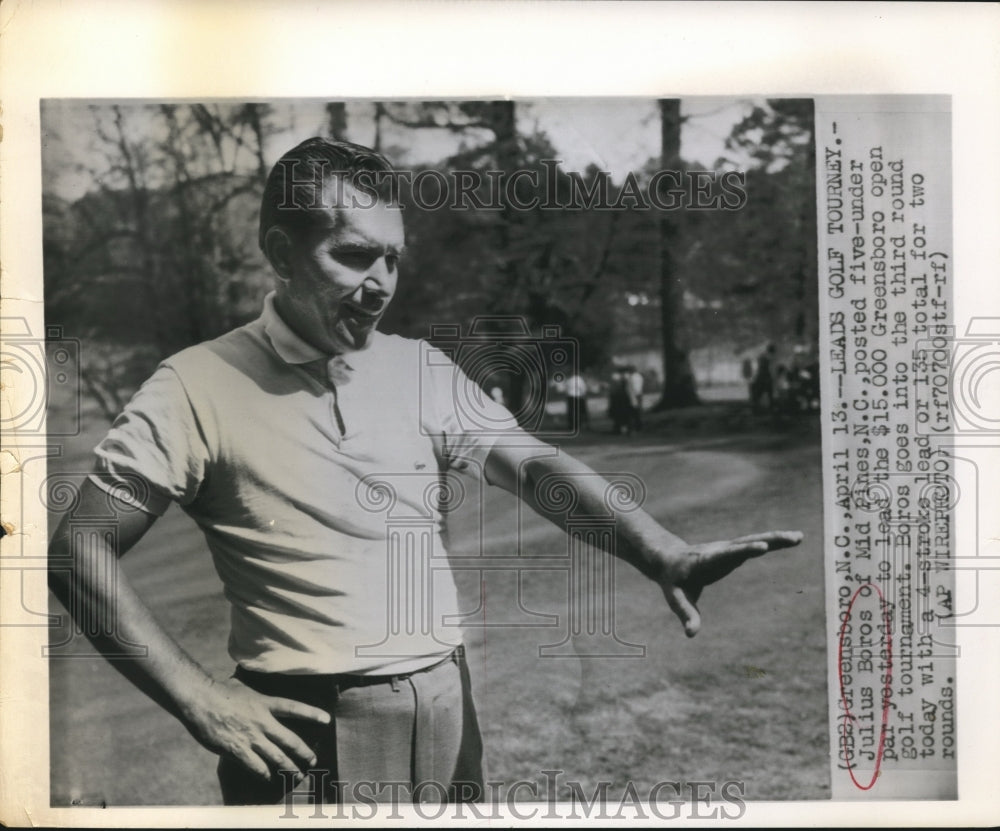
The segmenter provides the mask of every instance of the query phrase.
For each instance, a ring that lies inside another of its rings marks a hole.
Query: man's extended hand
[[[696,604],[704,587],[721,579],[741,565],[748,559],[762,555],[770,551],[798,545],[804,536],[799,531],[773,531],[743,537],[732,540],[690,546],[680,551],[666,567],[664,576],[659,583],[668,604],[681,621],[688,637],[696,635],[701,625],[701,619]]]
[[[302,770],[316,764],[316,755],[301,737],[278,721],[277,716],[305,719],[325,725],[330,723],[331,715],[320,709],[291,699],[261,695],[234,678],[221,682],[212,682],[187,709],[186,725],[197,740],[207,748],[217,753],[235,758],[259,776],[270,780],[272,770]]]

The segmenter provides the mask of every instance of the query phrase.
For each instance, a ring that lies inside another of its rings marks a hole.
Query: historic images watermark
[[[410,806],[419,819],[452,821],[505,819],[528,820],[592,819],[613,820],[739,820],[746,812],[746,784],[740,780],[696,781],[661,780],[643,788],[628,780],[620,796],[610,795],[615,783],[599,779],[590,790],[579,781],[562,779],[563,769],[541,769],[537,778],[508,782],[487,780],[485,797],[479,802],[449,801],[449,793],[439,782],[363,781],[348,784],[331,780],[329,770],[310,770],[306,772],[279,770],[288,787],[280,819],[346,819],[359,820],[404,819],[400,806]],[[465,798],[478,788],[471,783],[455,783],[458,801],[463,799],[463,784],[468,785]]]
[[[722,171],[659,169],[644,177],[629,171],[620,186],[614,186],[609,171],[597,170],[586,175],[562,170],[558,159],[541,159],[536,167],[511,170],[487,169],[361,171],[353,175],[334,169],[292,163],[285,165],[285,201],[277,206],[281,209],[300,211],[346,207],[373,208],[380,200],[430,211],[443,209],[484,211],[579,210],[740,210],[747,204],[746,175],[744,171]]]
[[[46,326],[44,337],[31,331],[28,321],[22,317],[2,317],[4,337],[0,351],[0,367],[2,371],[2,389],[17,394],[6,394],[0,416],[0,426],[6,437],[16,436],[20,438],[43,436],[66,437],[78,435],[80,431],[82,388],[79,370],[81,343],[78,338],[65,337],[61,326]],[[62,394],[68,403],[62,420],[45,422],[46,409],[53,394]]]

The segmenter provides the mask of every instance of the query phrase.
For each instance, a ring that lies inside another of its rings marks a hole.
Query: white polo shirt
[[[258,320],[166,359],[136,393],[96,449],[98,464],[93,480],[105,490],[157,516],[174,500],[201,526],[232,608],[229,654],[248,670],[294,673],[399,671],[426,663],[461,643],[460,630],[443,619],[458,613],[457,597],[443,542],[442,484],[458,470],[478,477],[499,432],[517,427],[513,416],[461,373],[448,358],[425,342],[376,333],[368,349],[331,360],[296,336],[277,315],[271,294]]]

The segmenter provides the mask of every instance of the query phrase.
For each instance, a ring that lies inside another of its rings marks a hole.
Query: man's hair
[[[302,142],[284,154],[275,164],[267,177],[261,203],[258,241],[261,251],[265,250],[265,239],[270,227],[279,226],[291,230],[304,229],[316,224],[322,207],[332,208],[338,205],[323,205],[323,184],[335,177],[373,198],[388,199],[391,191],[391,177],[384,175],[394,170],[389,161],[379,153],[367,147],[349,142],[313,137]]]

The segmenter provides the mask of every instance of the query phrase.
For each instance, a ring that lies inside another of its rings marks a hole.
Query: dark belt
[[[363,687],[381,684],[390,684],[395,691],[401,682],[415,675],[433,671],[450,662],[460,666],[464,660],[465,650],[464,645],[459,645],[451,652],[433,664],[403,674],[376,674],[362,675],[350,673],[328,674],[304,674],[274,673],[249,670],[239,665],[235,673],[235,677],[257,691],[268,695],[287,696],[290,688],[317,694],[336,694],[350,688]]]

